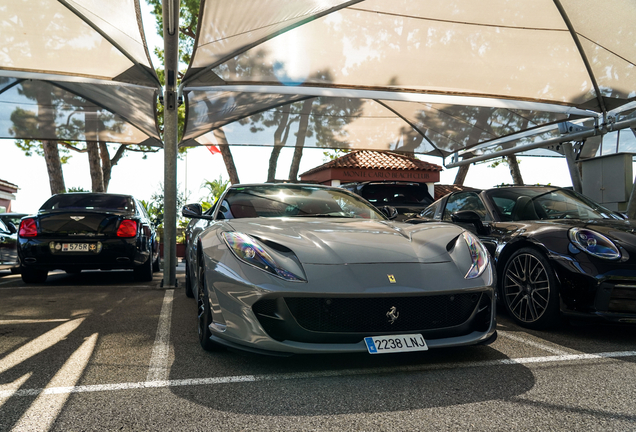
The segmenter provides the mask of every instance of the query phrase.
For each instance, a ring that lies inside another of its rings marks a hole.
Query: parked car
[[[186,293],[194,294],[198,307],[198,332],[201,346],[207,350],[225,346],[256,352],[289,355],[296,353],[343,353],[358,352],[383,353],[493,342],[495,338],[494,277],[487,252],[476,236],[452,224],[433,223],[425,227],[388,221],[386,216],[358,196],[343,189],[316,185],[282,184],[231,185],[206,215],[199,204],[185,205],[182,215],[193,219],[188,228]]]
[[[3,218],[0,218],[0,270],[10,270],[14,273],[18,271],[20,265],[17,252],[17,230],[14,224],[7,218],[8,223],[4,222]]]
[[[67,193],[54,195],[43,204],[36,215],[23,218],[20,224],[18,240],[18,251],[21,263],[22,279],[28,283],[40,283],[45,281],[49,270],[61,269],[71,273],[77,273],[87,269],[132,269],[136,280],[143,281],[152,280],[153,271],[159,271],[159,253],[156,235],[145,208],[134,197],[127,195],[100,193]]]
[[[20,213],[0,213],[0,221],[4,222],[6,226],[10,227],[9,223],[10,224],[13,224],[15,228],[16,233],[19,226],[22,217],[28,216],[28,214]]]
[[[636,322],[636,223],[571,190],[548,186],[534,187],[522,186],[497,188],[483,191],[458,192],[447,195],[429,206],[421,215],[425,218],[453,222],[477,234],[491,254],[496,264],[499,295],[510,316],[522,326],[538,329],[548,328],[558,324],[561,313],[578,316],[594,316],[617,322]]]
[[[363,197],[377,208],[381,208],[384,206],[393,206],[397,211],[397,215],[396,220],[401,221],[416,216],[429,205],[434,201],[428,190],[426,184],[413,182],[395,181],[369,181],[344,184],[341,187]]]

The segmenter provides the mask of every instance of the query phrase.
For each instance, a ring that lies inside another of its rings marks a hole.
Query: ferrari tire
[[[546,257],[540,252],[532,248],[523,248],[513,253],[506,263],[501,280],[501,290],[504,306],[513,320],[523,327],[540,330],[555,327],[559,322],[560,314],[558,282],[553,269]]]
[[[210,307],[205,281],[203,266],[202,265],[199,269],[197,304],[197,317],[198,321],[197,325],[199,342],[202,348],[206,351],[217,351],[222,347],[211,340],[210,341],[211,333],[209,326],[212,322],[212,313]]]
[[[142,264],[138,266],[133,269],[134,273],[134,277],[135,281],[144,282],[153,281],[153,271],[152,254],[149,254],[147,260]]]
[[[21,277],[24,283],[44,283],[48,276],[48,271],[44,270],[35,269],[27,268],[21,268]]]

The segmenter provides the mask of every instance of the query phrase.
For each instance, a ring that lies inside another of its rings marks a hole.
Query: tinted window
[[[428,187],[416,185],[384,184],[371,184],[366,186],[361,190],[361,195],[371,203],[378,206],[389,205],[426,205],[431,204],[433,200],[428,192]]]
[[[451,214],[458,211],[467,210],[473,211],[479,215],[482,221],[489,219],[484,205],[476,192],[462,192],[450,196],[447,202],[442,219],[446,221],[451,221]]]
[[[546,219],[600,219],[604,218],[621,219],[623,218],[614,212],[573,191],[562,189],[536,188],[512,188],[489,191],[489,195],[500,213],[502,220],[511,221]]]
[[[73,193],[69,194],[62,194],[53,196],[43,204],[40,210],[73,209],[89,209],[112,210],[135,212],[134,200],[130,196],[120,195],[85,194]]]
[[[421,216],[432,219],[434,219],[437,212],[441,204],[441,200],[438,200],[425,209],[421,214]]]

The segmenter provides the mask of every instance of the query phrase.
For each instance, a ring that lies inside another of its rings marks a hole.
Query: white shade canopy
[[[273,145],[278,119],[288,119],[291,136],[299,130],[303,116],[308,117],[305,146],[341,148],[400,150],[442,156],[457,152],[468,156],[560,137],[558,124],[567,120],[606,133],[617,123],[623,127],[633,127],[629,121],[636,117],[636,3],[632,0],[534,0],[530,1],[502,0],[365,0],[361,1],[315,0],[243,0],[239,1],[205,0],[201,6],[200,23],[191,62],[182,86],[187,101],[187,120],[182,145],[213,142],[212,134],[205,134],[223,125],[230,145]],[[333,131],[328,135],[317,133],[328,125]],[[304,101],[309,97],[313,100],[309,112]]]
[[[152,65],[144,37],[138,0],[10,0],[0,4],[0,103],[4,108],[0,113],[0,138],[15,138],[65,140],[102,140],[130,144],[161,145],[155,117],[156,93],[161,87]],[[99,122],[85,122],[86,115],[96,117]]]

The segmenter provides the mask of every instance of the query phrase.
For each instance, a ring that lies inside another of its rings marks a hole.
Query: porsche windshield
[[[517,187],[489,190],[488,195],[498,209],[502,221],[540,220],[559,219],[623,219],[620,215],[573,191],[562,189],[540,188],[528,188]]]
[[[229,190],[219,208],[219,215],[226,219],[260,217],[314,217],[359,218],[382,220],[387,219],[374,208],[352,194],[341,190],[327,189],[320,187],[287,185],[283,186],[273,185],[265,185],[261,186],[253,186],[239,187]]]

